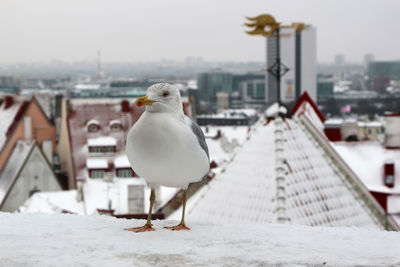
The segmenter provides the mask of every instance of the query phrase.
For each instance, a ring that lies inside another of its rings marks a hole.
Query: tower
[[[293,23],[290,25],[283,25],[277,22],[271,15],[265,14],[252,18],[248,18],[251,22],[244,25],[255,28],[251,31],[246,32],[251,35],[260,35],[266,37],[266,64],[268,72],[266,76],[266,103],[281,102],[292,102],[299,98],[302,93],[307,91],[313,100],[316,101],[316,31],[314,27],[301,23]]]

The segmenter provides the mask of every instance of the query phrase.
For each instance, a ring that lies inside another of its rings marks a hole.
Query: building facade
[[[288,71],[281,77],[280,92],[281,101],[285,103],[292,102],[299,98],[302,93],[307,91],[313,100],[316,101],[317,92],[316,85],[316,29],[311,26],[306,26],[300,31],[295,24],[291,27],[280,29],[280,46],[279,46],[281,62]],[[267,36],[267,69],[273,68],[277,57],[277,43],[276,36]],[[267,102],[270,103],[276,102],[278,99],[276,77],[269,72],[266,77],[267,93]]]

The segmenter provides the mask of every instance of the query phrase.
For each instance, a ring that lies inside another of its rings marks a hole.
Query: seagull
[[[140,97],[134,102],[138,106],[145,106],[145,111],[129,131],[126,143],[126,152],[129,162],[133,169],[139,176],[144,178],[151,189],[150,200],[150,206],[146,224],[141,227],[130,228],[125,230],[136,232],[154,231],[151,222],[151,216],[155,198],[155,188],[159,186],[174,187],[183,189],[183,205],[181,222],[177,225],[164,227],[173,230],[191,230],[185,224],[185,208],[188,195],[187,191],[189,184],[200,181],[207,175],[210,169],[209,154],[204,135],[200,127],[183,113],[182,101],[179,90],[175,87],[166,83],[159,83],[151,86],[147,89],[146,96]]]

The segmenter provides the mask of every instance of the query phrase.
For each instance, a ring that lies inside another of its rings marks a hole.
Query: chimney
[[[24,119],[24,136],[26,141],[31,141],[32,137],[32,121],[30,116],[25,116]]]
[[[6,96],[5,97],[5,101],[4,99],[5,103],[5,109],[7,109],[13,105],[14,101],[14,100],[13,96],[8,95]]]
[[[131,110],[129,101],[125,100],[124,99],[121,103],[121,108],[122,112],[130,112],[130,110]]]
[[[390,160],[389,160],[384,163],[384,178],[383,176],[384,183],[387,187],[392,188],[394,187],[395,183],[395,168],[394,161]]]
[[[386,148],[392,149],[396,149],[400,148],[400,113],[385,113],[385,144]]]

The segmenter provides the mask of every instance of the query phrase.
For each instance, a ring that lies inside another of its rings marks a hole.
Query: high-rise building
[[[337,54],[336,56],[335,54],[334,63],[336,65],[344,65],[345,63],[345,58],[343,54]]]
[[[225,72],[218,70],[209,72],[201,73],[198,76],[198,94],[200,102],[200,106],[206,106],[199,112],[209,112],[217,110],[217,93],[222,92],[226,92],[230,95],[232,88],[232,73]]]
[[[316,101],[316,40],[316,29],[312,26],[301,24],[304,28],[299,29],[298,24],[292,24],[292,27],[280,28],[280,38],[279,43],[280,57],[282,65],[281,68],[285,68],[289,70],[281,77],[280,92],[281,102],[286,103],[294,101],[299,98],[302,93],[307,91],[313,100]],[[273,67],[276,62],[277,54],[277,43],[276,36],[267,36],[267,69]],[[266,77],[267,92],[266,97],[266,102],[271,103],[277,101],[277,84],[275,76],[269,72]]]
[[[364,63],[367,67],[369,64],[369,63],[375,60],[375,58],[373,54],[366,54],[364,57]]]

